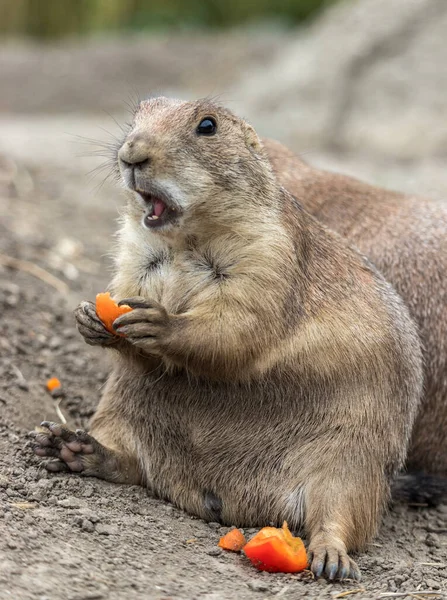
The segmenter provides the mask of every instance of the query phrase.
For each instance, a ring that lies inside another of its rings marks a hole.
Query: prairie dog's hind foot
[[[41,431],[31,431],[30,436],[34,439],[33,450],[36,455],[42,457],[50,457],[56,459],[48,462],[45,466],[50,471],[56,472],[60,471],[75,472],[87,475],[98,475],[101,463],[107,451],[89,434],[81,430],[72,431],[64,425],[45,421],[40,424]]]
[[[39,457],[56,459],[46,463],[45,467],[52,472],[58,472],[62,471],[77,473],[87,476],[92,476],[119,483],[129,483],[136,484],[140,483],[140,477],[132,459],[104,446],[88,433],[80,429],[73,431],[64,425],[45,421],[40,424],[41,431],[30,431],[30,436],[34,439],[33,448],[34,453]]]
[[[310,568],[316,577],[324,576],[331,580],[340,580],[351,579],[357,581],[361,581],[361,576],[359,568],[353,559],[349,557],[344,543],[329,536],[317,536],[311,540],[308,551]]]

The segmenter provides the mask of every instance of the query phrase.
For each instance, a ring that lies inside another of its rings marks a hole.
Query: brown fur
[[[413,431],[408,462],[409,469],[447,475],[447,229],[447,204],[424,198],[405,195],[374,187],[346,176],[318,170],[306,164],[278,142],[265,140],[264,145],[280,181],[298,200],[317,219],[345,237],[372,261],[395,287],[405,301],[418,325],[424,351],[425,375],[425,397]]]
[[[314,573],[341,577],[358,577],[358,569],[345,552],[362,548],[376,531],[378,519],[388,499],[389,479],[403,463],[421,391],[421,360],[418,336],[402,301],[374,268],[338,236],[317,222],[278,184],[253,129],[227,111],[209,102],[192,103],[158,99],[141,103],[120,154],[122,177],[128,187],[169,193],[181,217],[172,225],[156,232],[143,228],[144,202],[132,191],[119,236],[116,273],[110,288],[114,296],[131,303],[134,309],[114,323],[127,338],[118,340],[102,329],[90,304],[84,303],[77,311],[79,329],[89,343],[116,344],[113,370],[89,432],[104,446],[113,446],[114,455],[126,456],[126,474],[131,456],[136,480],[193,514],[239,526],[259,526],[286,519],[293,528],[305,526]],[[210,138],[196,135],[196,125],[208,114],[218,119],[218,133]],[[49,443],[60,431],[50,424]],[[99,474],[91,467],[87,474]]]

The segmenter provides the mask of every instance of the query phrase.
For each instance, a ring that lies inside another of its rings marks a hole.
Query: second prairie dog
[[[323,223],[344,236],[373,262],[402,296],[418,326],[423,348],[425,372],[424,381],[425,395],[413,430],[408,459],[408,470],[447,475],[447,204],[420,197],[401,194],[369,185],[344,175],[318,170],[308,165],[281,144],[271,140],[264,140],[264,145],[281,183],[295,196],[302,206]]]
[[[362,549],[373,536],[389,496],[389,481],[403,463],[421,392],[422,373],[419,340],[407,310],[394,290],[364,258],[312,217],[278,183],[256,133],[245,121],[209,101],[185,102],[159,98],[142,102],[117,157],[128,200],[118,240],[115,276],[110,287],[112,295],[135,308],[114,323],[123,338],[110,334],[96,317],[93,303],[83,302],[76,312],[79,330],[88,343],[114,347],[113,369],[88,433],[70,431],[58,424],[45,423],[46,432],[36,434],[36,454],[58,458],[48,466],[53,470],[68,469],[114,481],[146,484],[155,494],[202,518],[240,526],[261,526],[286,520],[292,528],[305,529],[313,573],[333,578],[359,578],[358,568],[347,552]]]

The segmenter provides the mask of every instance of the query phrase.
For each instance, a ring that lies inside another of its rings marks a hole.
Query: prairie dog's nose
[[[135,136],[124,142],[118,153],[118,157],[124,164],[132,166],[140,166],[150,161],[150,151],[148,142],[140,136]]]

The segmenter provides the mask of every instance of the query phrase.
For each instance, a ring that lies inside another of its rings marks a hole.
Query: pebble
[[[216,522],[209,522],[208,525],[208,527],[215,530],[220,529],[220,524]]]
[[[80,500],[74,497],[69,497],[64,499],[57,501],[57,504],[62,507],[67,508],[79,508],[81,505]]]
[[[214,548],[212,548],[207,551],[207,554],[210,556],[219,556],[222,554],[222,550],[218,547]]]
[[[269,591],[270,587],[269,585],[268,585],[264,582],[256,580],[252,580],[247,583],[248,587],[254,591],[261,592]]]
[[[85,508],[80,510],[80,512],[83,517],[83,518],[87,519],[93,523],[96,523],[100,521],[100,517],[94,512],[89,508]]]
[[[440,589],[440,584],[436,581],[432,579],[427,579],[426,578],[425,583],[429,588],[436,590]]]
[[[395,582],[394,579],[390,579],[389,581],[388,579],[388,590],[391,592],[397,592],[397,587]]]
[[[40,502],[45,499],[47,495],[47,491],[43,489],[37,489],[33,491],[29,497],[31,499],[35,501]]]
[[[60,348],[63,342],[61,337],[55,337],[51,339],[48,345],[50,349],[54,350]]]
[[[118,533],[118,529],[113,525],[103,524],[99,524],[96,526],[96,530],[99,535],[107,535],[105,536],[111,535],[115,535]]]
[[[94,490],[93,486],[89,485],[86,485],[83,493],[83,497],[89,498],[93,496],[94,494]]]
[[[438,548],[440,547],[440,542],[439,537],[437,534],[433,533],[429,533],[425,539],[426,546]]]
[[[0,285],[0,289],[1,289],[8,293],[8,294],[18,296],[20,293],[20,289],[19,285],[16,284],[11,282],[2,282]]]
[[[81,528],[82,530],[90,533],[94,531],[94,529],[95,529],[93,524],[90,520],[86,519],[83,519],[81,523]]]

